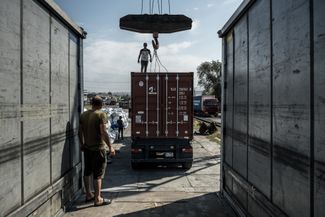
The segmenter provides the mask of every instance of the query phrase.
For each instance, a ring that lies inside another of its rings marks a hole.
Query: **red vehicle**
[[[131,164],[133,168],[138,168],[141,163],[181,163],[184,168],[188,169],[192,166],[193,156],[192,142],[193,136],[193,73],[131,73],[131,95],[132,99],[131,104],[131,111],[132,125],[131,129],[132,145]]]
[[[212,95],[204,95],[202,96],[195,96],[193,102],[194,109],[194,113],[197,115],[201,115],[205,116],[212,115],[217,115],[220,109],[219,108],[219,104],[218,99],[214,98],[216,97]]]

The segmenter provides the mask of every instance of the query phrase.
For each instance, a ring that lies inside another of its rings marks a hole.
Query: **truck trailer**
[[[193,160],[193,151],[192,147],[193,131],[193,73],[139,73],[131,72],[131,117],[132,123],[131,135],[132,139],[131,152],[131,164],[132,168],[137,169],[144,163],[181,163],[183,168],[187,169],[191,168]]]
[[[195,115],[201,115],[206,116],[213,115],[217,115],[219,110],[219,103],[215,96],[211,95],[202,95],[200,96],[194,96],[193,102],[194,110]]]

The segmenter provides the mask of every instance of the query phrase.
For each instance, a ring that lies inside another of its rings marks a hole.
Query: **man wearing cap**
[[[92,109],[87,111],[82,114],[80,118],[79,133],[80,147],[84,154],[84,160],[85,164],[84,171],[84,181],[86,193],[86,202],[94,200],[94,205],[97,206],[108,205],[111,201],[102,197],[101,196],[102,178],[103,180],[106,167],[106,155],[105,146],[108,146],[111,155],[115,155],[115,151],[110,142],[108,134],[106,130],[107,118],[106,114],[100,111],[102,107],[103,103],[101,96],[95,96],[92,100]],[[93,175],[94,182],[95,196],[91,191],[90,187],[91,179],[91,175]]]

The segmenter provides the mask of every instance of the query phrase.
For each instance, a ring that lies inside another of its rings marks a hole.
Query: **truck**
[[[193,102],[194,112],[197,115],[207,116],[212,115],[217,115],[219,111],[219,104],[218,100],[215,96],[211,95],[201,95],[199,96],[194,96]]]
[[[138,169],[145,163],[180,163],[184,169],[192,168],[193,156],[192,140],[193,136],[193,72],[183,73],[141,73],[131,72],[131,136],[132,140],[131,149],[131,165],[133,169]]]

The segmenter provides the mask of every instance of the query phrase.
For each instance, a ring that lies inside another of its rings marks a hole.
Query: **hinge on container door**
[[[78,90],[81,90],[81,85],[82,84],[78,83]]]
[[[227,89],[227,82],[224,82],[224,89]]]
[[[223,112],[226,112],[227,111],[227,107],[224,103],[223,108]]]

